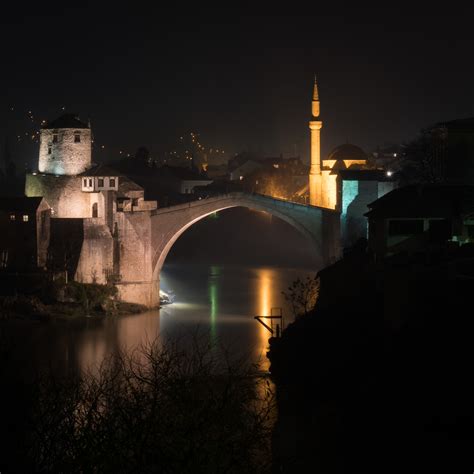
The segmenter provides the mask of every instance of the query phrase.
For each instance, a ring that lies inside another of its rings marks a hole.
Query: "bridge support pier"
[[[151,282],[121,282],[116,285],[118,290],[118,299],[121,301],[143,305],[149,308],[154,308],[158,307],[160,302],[159,295],[159,279]]]

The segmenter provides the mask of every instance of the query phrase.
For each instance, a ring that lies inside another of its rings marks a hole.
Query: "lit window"
[[[58,141],[58,135],[57,133],[53,133],[53,138],[52,142],[55,143],[59,142]]]
[[[10,214],[10,221],[15,221],[16,217],[15,214]]]
[[[110,187],[115,187],[115,178],[110,178]]]
[[[80,143],[81,139],[80,138],[80,132],[75,132],[74,135],[74,142],[76,143]]]
[[[29,216],[27,215],[23,215],[23,222],[28,222],[29,220]]]
[[[104,187],[104,180],[103,178],[99,178],[98,181],[98,187]]]
[[[241,174],[240,179],[241,180],[243,180],[243,176]]]

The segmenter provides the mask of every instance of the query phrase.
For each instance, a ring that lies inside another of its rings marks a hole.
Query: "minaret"
[[[309,123],[309,127],[311,131],[310,169],[309,182],[310,205],[321,206],[322,202],[321,196],[322,188],[321,160],[320,145],[320,131],[322,127],[322,121],[314,120],[314,119],[319,117],[320,111],[320,105],[317,81],[315,75],[312,105],[312,113],[313,119]]]

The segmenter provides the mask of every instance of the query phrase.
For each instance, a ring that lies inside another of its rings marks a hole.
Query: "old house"
[[[461,245],[474,242],[474,186],[435,184],[405,186],[390,192],[367,206],[371,209],[366,214],[369,226],[369,249],[377,260],[403,252],[413,253],[430,247],[443,245],[449,242],[453,245]]]
[[[50,237],[50,220],[51,210],[49,205],[43,197],[17,197],[13,198],[0,198],[0,225],[3,230],[0,234],[0,269],[5,270],[23,272],[45,267],[47,263],[47,255]]]

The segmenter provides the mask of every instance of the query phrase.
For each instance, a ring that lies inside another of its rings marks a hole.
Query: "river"
[[[52,368],[56,373],[66,370],[80,373],[86,370],[95,370],[105,358],[120,350],[129,354],[141,345],[153,341],[158,337],[160,341],[186,340],[197,335],[202,340],[210,342],[210,346],[224,348],[234,357],[243,358],[258,365],[261,371],[269,370],[266,354],[270,332],[253,318],[257,315],[270,315],[272,307],[281,307],[285,325],[294,320],[291,310],[282,293],[298,277],[315,274],[307,269],[223,264],[218,265],[173,263],[164,266],[160,277],[162,288],[175,291],[176,299],[173,304],[140,314],[116,317],[92,318],[80,318],[47,322],[14,321],[2,322],[0,337],[9,350],[9,365],[19,371],[35,372],[39,369]]]

